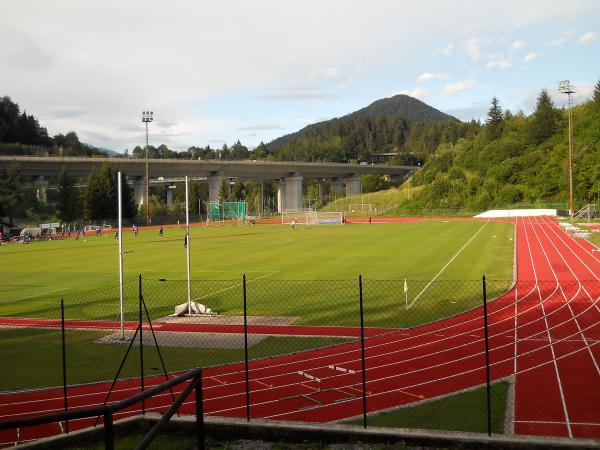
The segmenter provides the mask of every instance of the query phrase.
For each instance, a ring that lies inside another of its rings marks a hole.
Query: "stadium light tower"
[[[148,124],[153,121],[153,111],[142,111],[142,122],[145,123],[146,140],[145,153],[145,177],[146,197],[146,219],[147,225],[150,225],[149,200],[149,181],[148,158]]]
[[[573,218],[574,211],[573,196],[573,150],[572,127],[572,102],[571,98],[572,94],[576,92],[574,87],[569,80],[564,80],[559,82],[558,90],[563,93],[568,95],[569,116],[568,145],[568,161],[569,183],[569,202],[568,206],[571,219]]]

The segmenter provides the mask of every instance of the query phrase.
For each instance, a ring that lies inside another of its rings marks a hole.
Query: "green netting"
[[[209,216],[211,221],[226,220],[237,220],[246,221],[246,201],[238,201],[236,202],[223,202],[221,205],[217,202],[209,202]]]

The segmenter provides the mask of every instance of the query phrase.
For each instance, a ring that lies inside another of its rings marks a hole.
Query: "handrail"
[[[79,408],[71,411],[0,422],[0,431],[10,429],[59,422],[66,420],[89,418],[101,415],[105,416],[105,445],[107,449],[113,449],[113,431],[112,420],[113,414],[147,398],[162,392],[186,381],[192,379],[192,381],[174,402],[165,415],[151,430],[140,445],[140,448],[145,448],[151,441],[159,429],[166,423],[189,394],[194,390],[202,389],[202,368],[196,368],[135,395],[109,405]],[[196,420],[202,423],[202,403],[196,402]],[[199,448],[203,448],[203,430],[199,430],[198,442]],[[196,392],[197,397],[203,393]]]

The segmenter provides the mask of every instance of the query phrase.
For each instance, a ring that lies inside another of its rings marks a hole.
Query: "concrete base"
[[[509,210],[490,210],[473,217],[480,218],[488,218],[523,217],[546,216],[566,216],[569,214],[565,211],[554,209],[511,209]]]
[[[221,442],[229,442],[241,439],[272,442],[283,442],[288,444],[309,442],[329,444],[330,443],[401,444],[405,447],[480,449],[529,449],[533,450],[566,449],[600,449],[600,442],[588,439],[547,438],[526,436],[520,437],[496,435],[491,437],[478,433],[440,432],[424,430],[373,428],[365,429],[357,426],[329,425],[254,420],[250,422],[240,419],[229,419],[208,416],[204,418],[206,436]],[[98,427],[40,440],[29,444],[20,445],[19,448],[44,449],[57,449],[71,447],[76,445],[89,446],[92,440],[103,442],[103,427]],[[116,421],[114,425],[116,437],[132,433],[147,432],[162,416],[158,414],[148,414],[144,416]],[[176,432],[194,436],[195,430],[195,418],[191,416],[172,417],[162,432]]]

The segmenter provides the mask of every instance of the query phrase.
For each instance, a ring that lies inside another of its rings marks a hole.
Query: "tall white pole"
[[[188,314],[192,314],[191,307],[191,296],[190,273],[190,239],[189,216],[189,198],[188,179],[188,175],[185,178],[185,188],[186,210],[186,231],[185,229],[186,237],[186,245],[187,267],[187,285],[188,307]]]
[[[119,284],[120,306],[120,320],[121,336],[123,340],[125,339],[124,326],[124,312],[123,289],[123,263],[122,240],[122,177],[121,172],[118,172],[118,242],[119,264]]]

